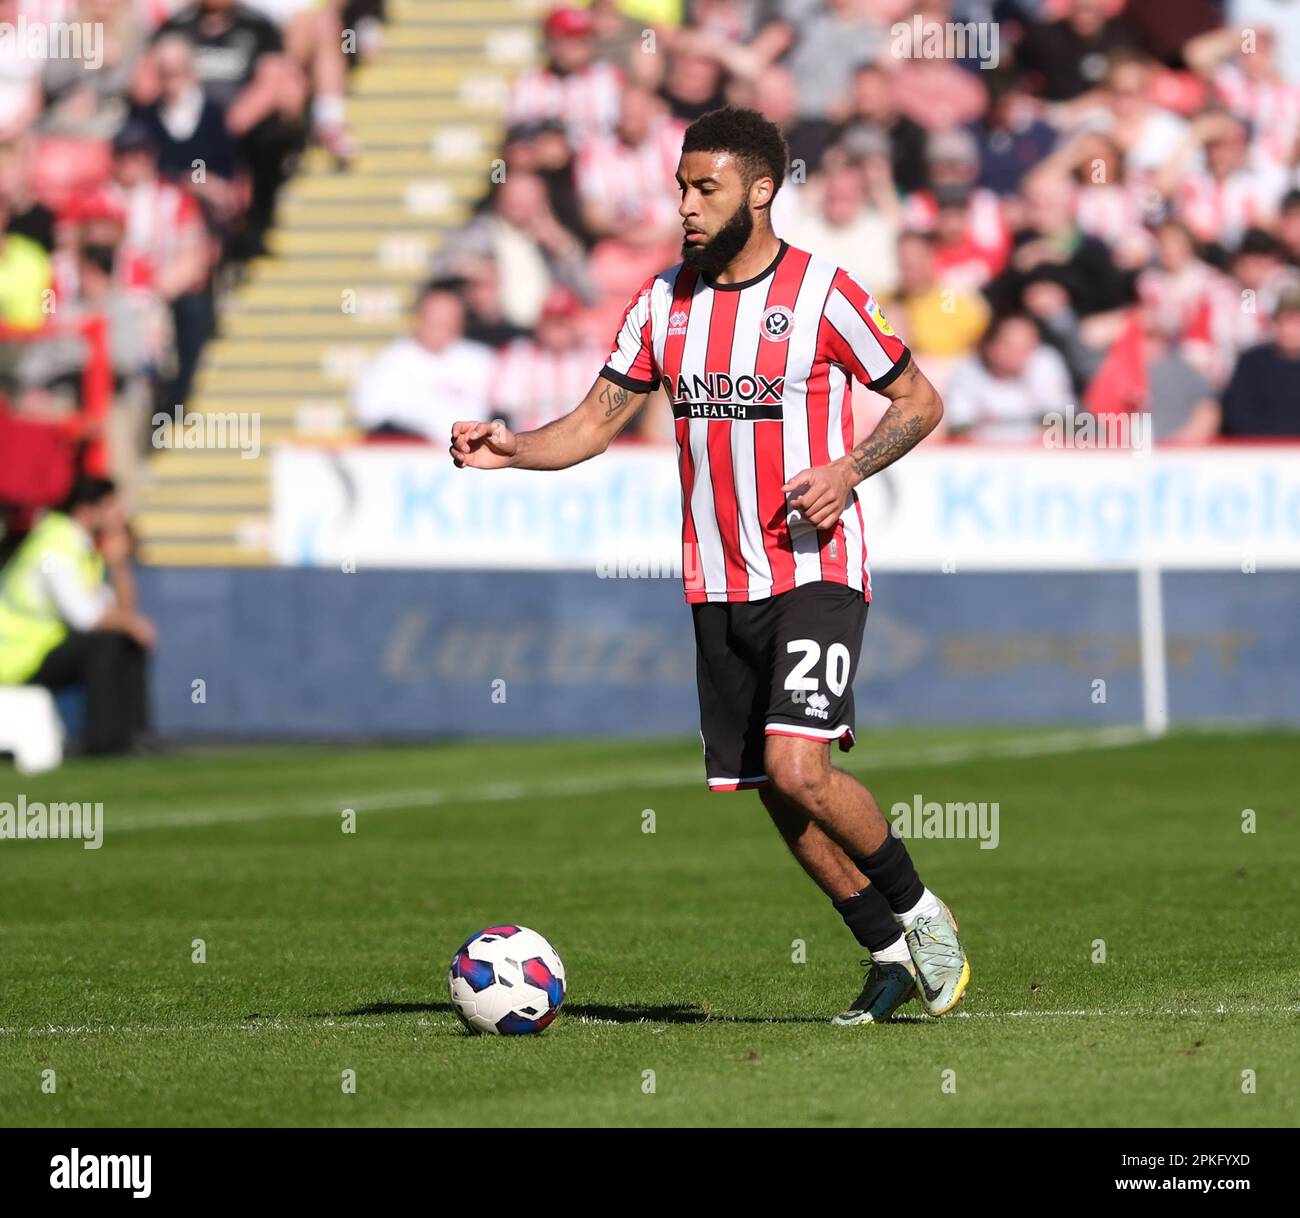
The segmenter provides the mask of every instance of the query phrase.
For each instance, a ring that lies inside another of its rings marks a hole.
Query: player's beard
[[[685,264],[707,275],[715,276],[721,271],[744,249],[753,232],[753,217],[746,202],[742,202],[734,213],[714,236],[705,242],[694,244],[684,240],[682,246],[682,255]]]

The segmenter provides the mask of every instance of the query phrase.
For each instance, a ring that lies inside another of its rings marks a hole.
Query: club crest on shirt
[[[761,323],[763,332],[766,337],[774,341],[783,341],[789,338],[792,329],[793,319],[792,309],[782,305],[769,307],[763,314]]]

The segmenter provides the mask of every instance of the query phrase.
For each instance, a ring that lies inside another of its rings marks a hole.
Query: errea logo
[[[818,691],[809,695],[806,701],[805,715],[819,718],[825,720],[829,718],[828,710],[829,700],[825,694]]]
[[[668,336],[680,336],[685,334],[688,315],[685,311],[679,310],[672,313],[669,318],[669,323]]]
[[[151,1194],[151,1155],[137,1155],[81,1154],[78,1148],[73,1147],[68,1155],[56,1155],[51,1160],[50,1188],[55,1189],[107,1189],[130,1190],[133,1198],[148,1198]]]
[[[774,341],[783,341],[789,338],[792,329],[793,319],[792,310],[785,306],[778,305],[767,308],[762,317],[762,330],[765,336]]]

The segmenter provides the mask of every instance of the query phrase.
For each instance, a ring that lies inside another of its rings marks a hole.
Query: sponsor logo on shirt
[[[779,420],[783,418],[782,406],[785,376],[768,377],[760,374],[733,376],[729,373],[713,372],[688,376],[682,373],[669,383],[675,418],[697,418],[750,421],[763,420]]]

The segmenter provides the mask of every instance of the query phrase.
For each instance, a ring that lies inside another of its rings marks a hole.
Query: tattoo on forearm
[[[598,399],[605,407],[605,417],[610,418],[625,406],[631,397],[630,392],[626,389],[609,381],[607,381],[600,394]]]
[[[887,410],[874,430],[850,455],[854,467],[860,479],[864,479],[884,468],[913,448],[927,433],[924,420],[916,414],[903,415],[894,402]]]

